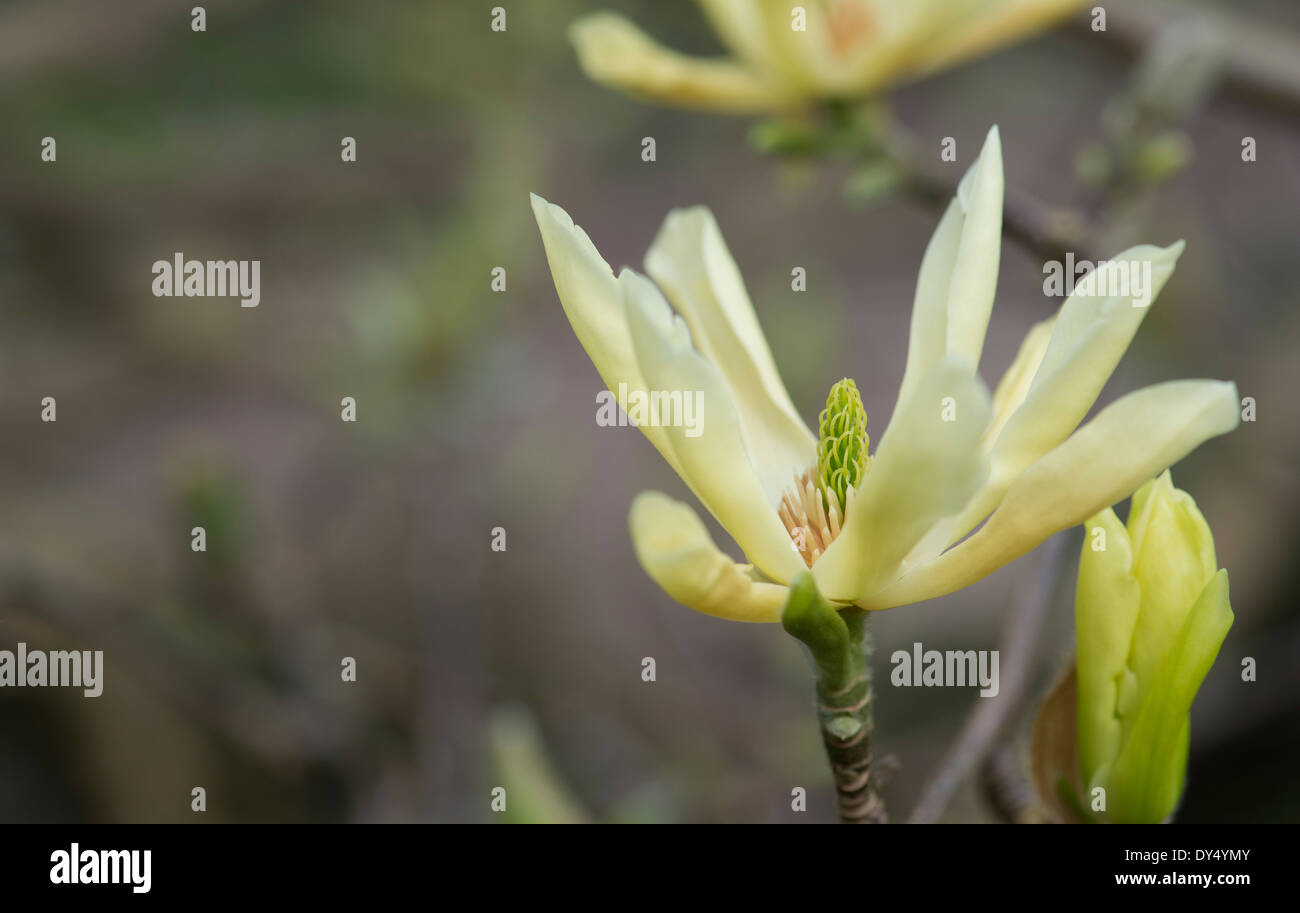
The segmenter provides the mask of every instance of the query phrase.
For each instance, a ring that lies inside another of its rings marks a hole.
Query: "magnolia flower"
[[[1126,527],[1109,507],[1087,521],[1076,596],[1077,675],[1077,745],[1080,781],[1086,788],[1083,807],[1093,807],[1089,799],[1098,787],[1106,790],[1103,820],[1131,823],[1160,823],[1174,811],[1183,790],[1189,737],[1189,708],[1233,621],[1226,570],[1218,569],[1212,533],[1191,496],[1173,487],[1168,471],[1135,492]]]
[[[1003,177],[999,132],[994,128],[943,217],[923,258],[914,303],[906,367],[891,422],[870,455],[857,388],[837,384],[821,423],[821,448],[785,389],[740,275],[711,213],[700,207],[670,212],[645,258],[649,278],[627,268],[616,277],[585,233],[558,207],[534,195],[532,201],[557,291],[573,329],[607,386],[640,394],[699,391],[705,408],[694,437],[681,426],[642,424],[642,431],[745,554],[748,564],[738,564],[718,549],[693,509],[660,493],[642,493],[633,502],[629,520],[635,551],[644,569],[671,597],[700,612],[743,621],[778,621],[793,577],[809,568],[821,593],[835,604],[882,610],[959,590],[1125,496],[1208,438],[1231,430],[1238,422],[1236,389],[1230,382],[1172,381],[1125,395],[1078,429],[1146,313],[1129,294],[1097,294],[1112,283],[1098,281],[1067,299],[1056,316],[1033,327],[991,399],[976,372],[994,299],[999,264]],[[1137,247],[1102,267],[1099,279],[1116,278],[1125,266],[1148,264],[1154,292],[1166,283],[1182,243],[1167,248]]]
[[[779,0],[699,0],[702,9],[733,58],[707,59],[688,57],[662,46],[621,15],[600,11],[578,19],[569,31],[583,69],[594,81],[645,99],[675,106],[740,113],[781,110],[818,98],[855,98],[875,92],[892,83],[917,78],[1018,40],[1057,21],[1082,4],[1082,0],[807,0],[799,5]]]

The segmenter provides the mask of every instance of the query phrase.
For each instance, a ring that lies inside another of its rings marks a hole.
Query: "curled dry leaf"
[[[1031,777],[1040,802],[1050,821],[1057,823],[1081,823],[1085,820],[1079,802],[1084,793],[1079,777],[1076,732],[1077,691],[1075,663],[1072,659],[1068,667],[1054,686],[1041,706],[1033,727],[1030,746]]]

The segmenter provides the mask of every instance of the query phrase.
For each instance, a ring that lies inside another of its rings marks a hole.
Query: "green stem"
[[[868,659],[870,647],[866,631],[866,611],[851,606],[837,611],[818,593],[811,574],[806,571],[795,578],[783,616],[785,630],[804,644],[815,673],[819,725],[836,788],[838,817],[842,823],[886,823],[887,817],[872,769],[872,689]]]

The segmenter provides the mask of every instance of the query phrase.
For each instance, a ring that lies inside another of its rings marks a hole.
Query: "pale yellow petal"
[[[690,332],[682,318],[673,314],[664,297],[649,279],[625,269],[618,279],[625,292],[625,305],[635,353],[649,389],[666,393],[681,392],[683,399],[698,396],[701,407],[694,428],[683,422],[662,428],[685,477],[703,504],[740,545],[749,560],[775,581],[788,582],[803,565],[777,512],[775,501],[769,501],[757,477],[730,391],[720,371],[692,347]]]
[[[1166,249],[1145,245],[1127,250],[1091,273],[1087,287],[1080,285],[1061,307],[1046,347],[1018,404],[1006,415],[1000,428],[991,429],[991,464],[988,484],[967,508],[952,537],[961,538],[995,507],[1009,486],[1024,469],[1066,439],[1088,413],[1128,347],[1151,304],[1171,276],[1184,245],[1180,242]],[[1022,357],[1031,359],[1034,353],[1028,339],[1012,370],[1023,376],[1029,365],[1020,363]]]
[[[920,267],[911,316],[907,360],[895,407],[906,399],[925,374],[946,354],[948,309],[952,271],[960,244],[965,215],[959,200],[954,196],[928,243]]]
[[[893,418],[849,509],[840,536],[812,567],[819,589],[828,599],[856,602],[887,585],[907,571],[903,560],[935,523],[959,510],[984,480],[985,460],[978,443],[991,414],[988,393],[962,356],[947,356],[935,366]]]
[[[982,4],[977,14],[965,17],[958,28],[949,29],[940,40],[931,43],[915,63],[913,74],[920,76],[953,66],[965,60],[989,53],[1053,26],[1084,5],[1087,0],[999,0]]]
[[[583,71],[594,81],[645,100],[672,106],[739,114],[781,110],[800,100],[785,85],[766,78],[758,72],[729,59],[700,59],[681,54],[661,45],[621,15],[602,11],[583,16],[571,25],[569,33]]]
[[[1231,382],[1189,380],[1164,383],[1131,393],[1115,402],[1016,479],[998,508],[980,529],[926,566],[921,567],[870,599],[872,608],[884,608],[933,598],[965,587],[1032,549],[1053,533],[1076,524],[1134,492],[1143,482],[1174,463],[1205,440],[1232,430],[1239,422],[1237,390]]]
[[[993,397],[993,419],[985,433],[984,446],[990,451],[1006,423],[1025,400],[1049,344],[1056,321],[1055,315],[1035,324],[1027,333],[1011,365],[1000,380]]]
[[[816,460],[816,441],[794,407],[777,368],[738,269],[711,212],[703,207],[671,211],[646,255],[646,269],[688,324],[696,350],[720,369],[734,399],[749,450],[770,503],[776,503],[794,475],[805,470]]]
[[[717,548],[701,520],[688,506],[657,492],[643,492],[632,503],[629,521],[634,548],[640,563],[650,577],[673,599],[699,612],[732,620],[750,622],[778,622],[789,591],[784,586],[755,580],[747,566],[737,564]]]
[[[1146,244],[1133,247],[1106,261],[1086,276],[1076,280],[1075,291],[1062,306],[1039,376],[1034,385],[1036,390],[1050,384],[1056,376],[1071,369],[1090,368],[1089,377],[1103,372],[1106,378],[1125,350],[1151,305],[1170,279],[1186,244],[1179,241],[1165,249]]]
[[[984,148],[959,185],[959,189],[934,232],[921,263],[913,306],[907,362],[897,402],[902,403],[935,363],[947,353],[964,354],[973,370],[977,367],[994,298],[1000,262],[1003,176],[999,130],[995,127],[989,131]]]
[[[623,292],[609,267],[587,235],[562,208],[531,193],[531,204],[543,241],[554,283],[562,305],[576,336],[609,389],[617,394],[621,383],[631,392],[646,390],[634,352],[623,305]],[[641,430],[680,476],[682,471],[661,427],[642,426]]]
[[[771,51],[758,5],[761,0],[696,0],[718,37],[736,56],[746,63],[766,69],[771,67]]]
[[[959,184],[958,197],[966,216],[950,282],[947,329],[947,353],[965,355],[973,368],[978,366],[995,296],[1000,263],[1004,178],[999,129],[995,125],[989,132],[979,158]]]
[[[958,6],[965,10],[976,6],[984,0],[839,0],[793,4],[784,0],[759,0],[767,40],[768,60],[789,79],[819,96],[857,97],[876,91],[912,68],[929,43],[939,39],[949,28]],[[805,28],[797,31],[793,26],[795,6],[802,11]]]

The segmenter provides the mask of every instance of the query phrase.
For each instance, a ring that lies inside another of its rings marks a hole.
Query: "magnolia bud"
[[[1080,784],[1090,793],[1098,787],[1105,788],[1105,811],[1091,812],[1096,819],[1118,822],[1161,822],[1174,811],[1183,790],[1188,745],[1190,706],[1231,625],[1227,572],[1218,569],[1212,534],[1191,496],[1173,487],[1168,471],[1135,492],[1126,526],[1108,508],[1088,521],[1076,596],[1077,682],[1077,731]]]

